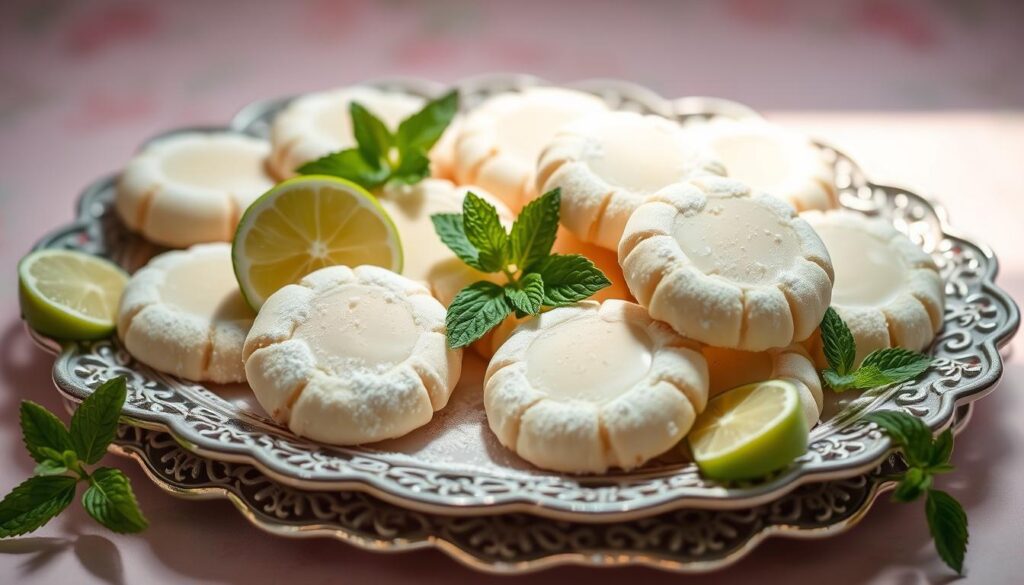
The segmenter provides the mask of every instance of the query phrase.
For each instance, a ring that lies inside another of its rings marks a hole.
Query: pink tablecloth
[[[1019,243],[1024,204],[1019,174],[1024,146],[1023,20],[1020,4],[870,0],[836,3],[736,0],[722,3],[442,2],[263,2],[85,3],[9,0],[0,6],[0,271],[9,276],[0,290],[0,488],[4,493],[32,471],[19,440],[16,404],[26,397],[59,409],[49,376],[50,358],[31,345],[18,319],[13,265],[36,237],[71,218],[76,192],[90,180],[120,167],[142,138],[172,126],[223,122],[245,102],[267,96],[334,86],[383,75],[411,74],[443,80],[495,70],[527,71],[556,80],[603,76],[638,80],[667,95],[714,94],[745,101],[848,151],[878,180],[910,185],[945,202],[955,226],[988,242],[1001,256],[1003,286],[1024,299],[1024,252]],[[482,579],[434,550],[386,557],[325,540],[287,541],[253,529],[227,502],[186,502],[161,493],[128,461],[109,457],[107,462],[127,469],[153,526],[141,536],[123,537],[104,532],[76,509],[32,536],[0,542],[0,583],[363,582],[470,583]],[[954,459],[959,471],[940,482],[965,503],[972,525],[967,581],[981,583],[1018,582],[1024,568],[1020,547],[1024,517],[1024,367],[1011,359],[1001,389],[978,404],[972,425],[958,441]],[[766,583],[944,582],[951,576],[933,554],[921,507],[881,503],[851,532],[825,541],[770,540],[733,569],[686,582],[756,579]],[[677,583],[685,579],[644,569],[598,571],[564,568],[529,577],[531,583],[603,579]]]

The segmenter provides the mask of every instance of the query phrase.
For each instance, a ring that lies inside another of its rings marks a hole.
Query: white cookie
[[[269,147],[265,141],[245,135],[226,132],[185,132],[159,139],[146,145],[127,165],[118,182],[115,205],[118,215],[128,227],[156,243],[172,247],[186,247],[196,243],[231,240],[242,211],[274,184],[264,169]]]
[[[457,183],[480,185],[503,200],[511,209],[516,210],[537,195],[534,177],[538,157],[544,147],[562,126],[586,115],[606,110],[606,103],[591,94],[559,88],[537,87],[498,95],[486,101],[467,115],[459,129],[455,144],[454,176]]]
[[[927,347],[943,324],[944,300],[943,282],[933,259],[887,221],[848,211],[812,212],[801,215],[816,231],[828,250],[835,268],[835,283],[832,295],[832,305],[850,328],[857,346],[855,365],[859,365],[865,356],[874,350],[896,346],[918,351]],[[819,335],[809,341],[810,350],[825,367]]]
[[[328,154],[356,146],[351,123],[350,103],[357,102],[383,121],[391,131],[395,131],[402,120],[420,110],[427,103],[423,98],[403,93],[385,91],[367,86],[355,86],[310,94],[295,99],[276,116],[273,122],[271,132],[272,153],[270,159],[270,169],[278,179],[283,180],[295,176],[298,167]]]
[[[705,149],[694,146],[678,124],[661,117],[630,112],[604,112],[566,124],[545,149],[537,165],[537,183],[539,193],[561,188],[561,222],[581,240],[616,251],[626,220],[645,198],[669,185],[707,174],[722,175],[724,170]]]
[[[818,373],[806,349],[797,343],[788,347],[758,352],[748,352],[740,350],[704,346],[701,350],[707,362],[709,374],[709,396],[714,397],[726,391],[748,384],[776,379],[784,379],[794,384],[800,394],[803,409],[808,428],[812,428],[818,422],[823,406],[823,393]]]
[[[647,307],[652,317],[668,322],[679,334],[714,346],[757,351],[784,346],[806,339],[816,328],[830,303],[833,273],[827,250],[808,223],[798,217],[790,206],[766,194],[752,194],[747,186],[732,179],[706,177],[663,189],[640,206],[627,223],[618,254],[628,286],[641,305]]]
[[[240,382],[245,380],[242,353],[243,344],[254,315],[241,296],[233,271],[230,245],[225,243],[195,245],[187,250],[167,252],[153,258],[148,264],[133,275],[123,291],[118,312],[118,333],[126,348],[135,359],[158,370],[195,381],[210,381],[220,383]]]
[[[382,268],[333,266],[314,271],[296,285],[288,285],[271,295],[260,311],[244,344],[245,373],[258,401],[272,417],[300,436],[338,445],[362,444],[401,436],[429,422],[434,411],[444,408],[461,374],[462,351],[446,349],[444,307],[420,284]]]
[[[701,144],[710,150],[724,166],[728,176],[748,184],[753,190],[770,194],[786,201],[799,211],[814,209],[823,210],[835,208],[838,204],[833,167],[822,152],[807,136],[759,119],[734,120],[725,118],[719,118],[707,123],[688,125],[685,130],[691,141]]]
[[[484,379],[484,402],[489,425],[502,444],[538,467],[557,471],[601,473],[614,466],[630,470],[673,447],[687,432],[706,404],[708,381],[706,362],[698,349],[663,324],[652,320],[639,305],[613,300],[600,304],[588,301],[546,312],[520,325],[492,358]]]

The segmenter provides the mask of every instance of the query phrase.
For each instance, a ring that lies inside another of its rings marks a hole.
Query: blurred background
[[[222,123],[252,100],[340,86],[383,76],[410,75],[445,81],[488,72],[526,72],[557,82],[596,77],[619,78],[643,84],[665,96],[712,95],[738,100],[849,152],[875,181],[906,185],[943,202],[956,226],[992,245],[1002,260],[1001,284],[1024,299],[1024,253],[1019,244],[1024,205],[1020,176],[1024,145],[1024,2],[953,0],[814,0],[632,1],[513,0],[253,1],[0,0],[0,274],[6,275],[0,290],[0,463],[7,487],[32,470],[17,437],[16,400],[29,397],[59,409],[49,378],[50,358],[32,346],[18,318],[14,264],[43,233],[71,220],[76,196],[89,182],[118,170],[147,136],[178,126]],[[328,541],[288,542],[261,535],[224,502],[182,503],[161,493],[131,463],[114,461],[130,472],[153,527],[141,538],[125,539],[97,531],[79,511],[65,515],[28,544],[0,543],[0,582],[63,580],[121,582],[241,581],[302,576],[303,582],[337,581],[339,565],[354,579],[382,576],[425,583],[478,582],[478,577],[431,551],[401,557],[398,563]],[[1019,511],[1024,509],[1024,431],[1019,423],[1024,405],[1019,389],[1024,367],[1010,362],[1004,389],[978,407],[971,429],[958,441],[955,461],[960,471],[944,484],[966,504],[973,528],[967,568],[979,583],[997,583],[1021,570]],[[770,542],[722,578],[756,577],[761,583],[799,581],[918,583],[951,576],[934,555],[920,509],[882,503],[852,534],[822,542]],[[571,569],[538,575],[532,582],[565,582]],[[677,582],[680,578],[643,571],[645,582]],[[601,575],[622,580],[624,570]]]

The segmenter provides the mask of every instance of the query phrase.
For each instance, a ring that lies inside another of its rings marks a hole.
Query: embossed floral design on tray
[[[79,401],[104,379],[124,373],[131,381],[124,416],[132,424],[169,432],[189,450],[208,458],[250,463],[276,481],[307,489],[361,489],[390,502],[425,511],[464,514],[523,511],[565,519],[602,520],[634,518],[677,508],[743,508],[773,500],[807,482],[856,476],[868,472],[886,458],[890,444],[875,427],[862,421],[864,412],[897,408],[912,412],[937,430],[951,424],[955,406],[976,399],[995,387],[1003,371],[999,348],[1011,338],[1019,324],[1019,312],[1012,299],[994,283],[998,261],[988,248],[951,233],[942,209],[908,190],[871,183],[853,162],[835,149],[821,145],[834,162],[842,206],[887,219],[933,255],[945,280],[947,299],[945,326],[931,348],[939,364],[914,381],[855,398],[813,430],[810,448],[789,470],[758,483],[725,486],[703,479],[692,464],[677,460],[656,462],[637,471],[595,478],[556,475],[514,466],[497,470],[405,456],[369,448],[327,448],[296,437],[205,387],[161,374],[133,361],[114,339],[62,346],[54,366],[54,379],[64,395]],[[159,249],[125,230],[110,210],[116,176],[95,183],[81,196],[78,220],[44,238],[37,246],[75,248],[106,256],[133,270]],[[683,121],[720,115],[740,117],[756,115],[744,106],[716,99],[692,98],[668,101],[643,88],[617,81],[590,81],[572,85],[604,97],[612,107],[664,115]],[[460,83],[469,107],[487,96],[541,82],[524,76],[490,76]],[[267,135],[270,120],[288,99],[254,103],[238,115],[230,128],[255,135]],[[440,85],[422,81],[390,80],[378,84],[421,95],[439,93]]]

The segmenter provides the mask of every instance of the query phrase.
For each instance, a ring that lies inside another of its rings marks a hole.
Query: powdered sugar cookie
[[[804,414],[809,429],[818,422],[823,406],[823,393],[818,373],[806,349],[797,343],[788,347],[758,352],[754,352],[705,346],[701,350],[707,362],[709,374],[709,397],[713,397],[726,391],[748,384],[776,379],[784,379],[794,384],[799,391]]]
[[[219,383],[240,382],[245,380],[242,356],[242,347],[254,315],[241,296],[233,271],[230,245],[222,243],[196,245],[184,251],[172,251],[157,256],[132,276],[121,298],[118,314],[118,333],[126,348],[137,360],[161,371],[195,381],[210,381]]]
[[[627,223],[618,254],[627,284],[640,304],[647,307],[652,317],[668,322],[679,334],[715,346],[755,351],[784,346],[807,338],[816,328],[830,303],[833,272],[827,249],[810,226],[786,204],[766,194],[752,194],[747,186],[735,180],[709,177],[666,188],[641,205]]]
[[[396,130],[401,121],[420,110],[427,103],[423,98],[403,93],[387,91],[367,86],[355,86],[346,88],[310,94],[297,98],[276,116],[273,122],[271,136],[273,150],[270,160],[270,168],[277,178],[282,180],[294,176],[298,167],[333,152],[356,146],[349,109],[352,102],[359,103],[381,120],[392,131]]]
[[[807,136],[759,119],[734,120],[719,118],[707,123],[688,126],[686,131],[692,141],[704,145],[722,162],[728,176],[744,182],[756,191],[762,191],[785,200],[799,211],[814,209],[825,210],[834,208],[838,205],[833,168],[821,151]]]
[[[832,295],[832,305],[850,328],[857,346],[856,365],[871,351],[896,346],[918,351],[927,347],[942,326],[944,307],[943,283],[934,260],[909,239],[884,220],[846,211],[833,211],[825,213],[814,212],[802,214],[821,238],[830,253],[835,270],[835,284]],[[824,364],[819,336],[815,336],[809,343],[813,353]]]
[[[600,304],[590,301],[545,312],[518,327],[492,358],[484,379],[484,401],[489,425],[501,443],[540,468],[569,472],[603,472],[614,465],[629,470],[672,448],[686,433],[706,404],[708,379],[705,361],[698,349],[663,324],[652,320],[639,305],[613,300]]]
[[[678,124],[661,117],[630,112],[604,112],[567,124],[547,146],[538,162],[537,181],[540,193],[561,187],[561,222],[582,241],[592,243],[610,250],[616,250],[624,227],[628,218],[645,197],[669,185],[705,174],[723,174],[723,169],[706,150],[694,146]]]
[[[333,444],[347,445],[373,442],[401,436],[431,420],[434,411],[444,408],[460,376],[462,352],[445,347],[445,309],[422,285],[388,270],[371,266],[350,267],[334,266],[312,272],[297,285],[288,285],[271,295],[260,311],[244,344],[245,373],[258,401],[271,416],[298,435]]]
[[[606,110],[607,106],[597,97],[577,91],[555,88],[538,87],[499,95],[488,100],[467,115],[459,131],[455,144],[454,174],[456,182],[480,185],[503,200],[511,209],[516,210],[537,195],[534,177],[538,157],[544,147],[563,125],[588,114]]]
[[[243,135],[225,132],[187,132],[164,137],[148,144],[128,164],[118,182],[115,207],[122,221],[131,229],[140,233],[153,242],[172,247],[185,247],[197,243],[230,240],[241,214],[251,202],[274,185],[265,171],[265,162],[270,146],[263,140]]]

